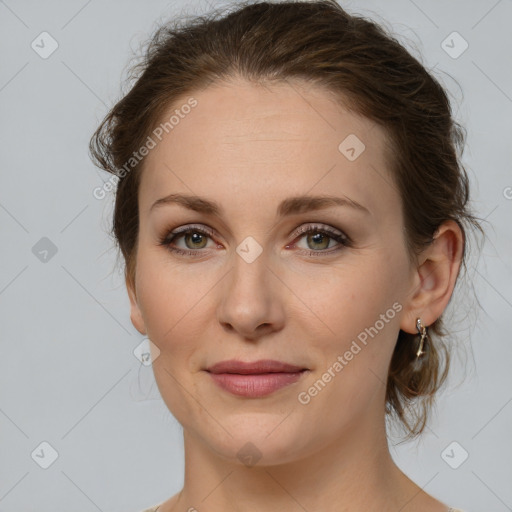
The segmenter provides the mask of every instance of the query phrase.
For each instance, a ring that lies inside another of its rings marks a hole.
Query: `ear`
[[[126,288],[128,292],[130,303],[130,318],[133,325],[141,334],[145,335],[147,334],[144,321],[142,315],[141,311],[138,304],[136,294],[135,279],[130,277],[126,272],[125,277]]]
[[[460,227],[454,220],[444,221],[437,231],[433,241],[419,256],[419,265],[413,275],[413,284],[409,295],[409,299],[405,305],[400,329],[411,334],[416,334],[416,319],[421,318],[424,325],[429,326],[439,318],[445,309],[452,295],[460,268],[463,252],[464,236]]]

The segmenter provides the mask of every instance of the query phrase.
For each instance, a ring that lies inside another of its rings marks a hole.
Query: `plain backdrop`
[[[88,139],[110,107],[120,98],[122,81],[131,58],[159,24],[182,12],[200,14],[221,3],[169,1],[99,0],[46,1],[0,0],[0,168],[1,176],[0,199],[1,255],[0,280],[0,512],[85,511],[135,512],[166,499],[181,489],[183,474],[182,428],[165,407],[154,382],[152,370],[136,357],[144,338],[130,324],[128,301],[114,246],[108,235],[112,210],[111,195],[98,201],[92,191],[109,178],[93,166],[87,153]],[[510,331],[512,312],[512,169],[512,63],[512,4],[509,0],[389,1],[340,1],[349,12],[362,14],[386,24],[406,46],[449,90],[456,118],[467,128],[467,144],[463,160],[471,179],[475,213],[486,220],[487,240],[479,256],[470,260],[466,289],[457,290],[453,300],[454,353],[467,354],[454,360],[448,385],[439,397],[436,411],[423,437],[411,443],[391,443],[392,454],[400,468],[429,493],[468,512],[504,512],[512,509],[512,348]],[[480,306],[470,297],[477,295]]]

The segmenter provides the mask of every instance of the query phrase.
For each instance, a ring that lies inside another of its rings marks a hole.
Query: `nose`
[[[286,288],[276,274],[268,265],[268,261],[262,253],[255,261],[249,263],[237,255],[234,262],[234,267],[225,278],[224,286],[220,291],[221,295],[217,310],[218,321],[228,333],[235,334],[247,341],[256,341],[275,332],[280,331],[284,326],[285,320],[284,301]]]

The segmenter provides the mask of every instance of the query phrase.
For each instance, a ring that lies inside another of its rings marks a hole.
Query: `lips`
[[[228,361],[223,361],[215,364],[208,369],[209,373],[218,374],[225,373],[246,375],[251,374],[278,373],[296,373],[306,369],[302,367],[297,366],[274,360],[262,360],[251,362],[246,362],[235,360],[230,360]]]
[[[274,360],[261,360],[253,362],[246,362],[234,360],[218,362],[207,370],[213,381],[223,390],[235,395],[247,398],[260,398],[271,394],[278,390],[296,382],[306,373],[307,369],[305,368]]]

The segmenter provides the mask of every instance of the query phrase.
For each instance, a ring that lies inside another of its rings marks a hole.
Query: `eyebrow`
[[[347,197],[340,197],[328,195],[318,195],[316,196],[306,195],[287,198],[280,203],[277,211],[279,217],[283,217],[306,212],[324,209],[335,206],[342,206],[351,208],[371,216],[370,211],[365,207],[359,203]],[[199,196],[183,194],[170,194],[155,201],[150,208],[150,212],[165,205],[176,204],[180,205],[190,210],[201,213],[220,217],[223,213],[223,208],[216,202]]]

